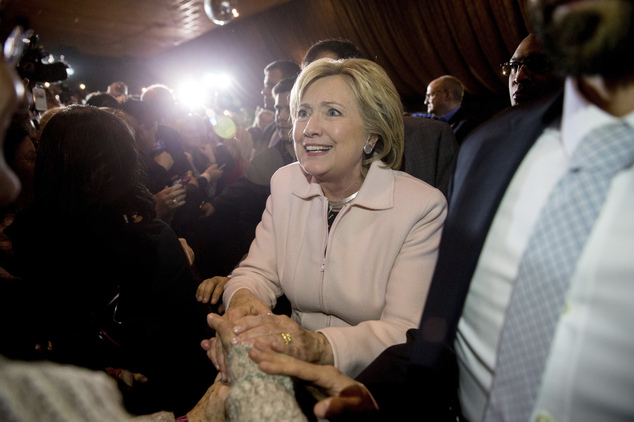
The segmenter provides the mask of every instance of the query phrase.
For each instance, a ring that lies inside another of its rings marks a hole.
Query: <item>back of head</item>
[[[101,107],[120,108],[120,103],[116,98],[109,94],[105,93],[98,92],[96,93],[92,93],[87,96],[85,102],[88,106],[89,105],[97,107]]]
[[[271,63],[265,67],[264,72],[270,72],[271,70],[278,69],[281,73],[283,79],[292,78],[297,76],[301,70],[299,65],[293,61],[287,60],[278,60]]]
[[[71,221],[84,219],[97,214],[101,217],[115,216],[122,219],[125,214],[136,213],[145,217],[151,217],[153,206],[150,195],[143,186],[143,173],[133,136],[128,125],[114,114],[96,107],[76,105],[67,107],[57,112],[48,122],[42,133],[36,162],[35,181],[35,209],[43,211],[51,218]]]
[[[452,96],[454,101],[461,103],[464,95],[464,87],[461,81],[457,78],[453,76],[449,75],[444,75],[437,79],[441,81],[441,85],[442,89],[446,89],[450,92]]]
[[[371,61],[364,59],[352,59],[340,60],[320,59],[307,66],[298,77],[291,92],[290,105],[291,117],[295,119],[302,99],[307,90],[316,80],[330,76],[341,76],[347,82],[353,93],[367,134],[378,134],[378,140],[373,153],[365,159],[363,165],[366,170],[373,161],[381,160],[389,168],[398,169],[401,163],[404,145],[403,107],[398,93],[392,81],[382,67]]]
[[[159,115],[162,118],[168,115],[173,111],[175,104],[175,99],[173,93],[167,86],[160,84],[155,84],[150,86],[144,91],[140,97],[141,101],[151,104]]]
[[[149,127],[159,120],[158,114],[152,104],[136,99],[128,99],[121,104],[121,110],[133,117],[139,124]]]
[[[273,89],[273,95],[277,95],[283,93],[290,92],[292,89],[297,78],[295,77],[291,77],[293,78],[289,78],[283,79],[277,83]]]
[[[313,44],[307,52],[302,60],[301,67],[304,68],[309,64],[320,58],[328,57],[335,59],[366,58],[364,54],[360,51],[358,47],[350,41],[345,39],[326,39]]]

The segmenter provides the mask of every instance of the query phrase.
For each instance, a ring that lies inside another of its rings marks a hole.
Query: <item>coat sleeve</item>
[[[351,327],[329,327],[318,330],[327,337],[332,347],[335,360],[335,366],[350,376],[356,376],[386,348],[396,344],[405,342],[407,330],[418,326],[423,310],[437,258],[438,247],[446,213],[446,202],[441,192],[433,188],[419,212],[418,218],[409,230],[390,269],[385,291],[384,306],[379,320],[365,321]]]

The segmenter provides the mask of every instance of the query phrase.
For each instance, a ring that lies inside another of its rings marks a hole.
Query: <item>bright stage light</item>
[[[181,104],[191,108],[195,108],[203,106],[206,100],[206,93],[202,86],[200,82],[193,80],[188,80],[182,82],[179,87],[176,91],[176,96]]]
[[[224,90],[228,88],[232,85],[232,80],[231,76],[225,73],[210,73],[205,75],[203,79],[205,86],[213,90]]]

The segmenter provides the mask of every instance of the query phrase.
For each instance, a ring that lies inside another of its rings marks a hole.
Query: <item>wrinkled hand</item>
[[[154,157],[154,161],[158,164],[160,165],[168,171],[173,167],[174,163],[173,157],[168,153],[165,150]]]
[[[197,299],[199,302],[208,303],[215,305],[219,301],[223,294],[225,285],[230,279],[230,277],[215,276],[215,277],[209,279],[205,279],[198,287],[196,294]],[[219,309],[219,313],[223,314],[223,310]],[[224,304],[219,306],[224,308]]]
[[[318,402],[314,407],[313,411],[317,418],[329,419],[336,416],[357,416],[377,411],[377,406],[368,390],[361,384],[344,374],[333,366],[326,366],[311,364],[284,354],[278,353],[270,349],[266,343],[256,341],[253,348],[249,353],[250,358],[258,363],[259,369],[266,373],[274,375],[284,375],[298,378],[307,381],[324,390],[329,397]]]
[[[252,315],[264,315],[269,314],[271,310],[262,300],[257,297],[248,289],[239,289],[232,295],[230,306],[227,311],[225,316],[231,321],[235,321],[245,316]]]
[[[239,289],[232,297],[230,306],[223,317],[216,314],[209,314],[207,320],[209,325],[216,333],[215,337],[201,342],[202,348],[207,351],[208,356],[214,365],[221,374],[224,381],[228,381],[228,375],[226,365],[226,358],[227,350],[235,344],[234,339],[235,335],[234,326],[234,321],[246,316],[254,316],[271,314],[268,306],[247,289]]]
[[[305,329],[286,315],[274,315],[270,313],[265,315],[247,316],[234,322],[233,332],[235,336],[232,340],[233,344],[253,345],[256,340],[267,344],[275,351],[282,353],[304,361],[324,365],[334,365],[334,356],[329,342],[323,334]],[[281,333],[289,334],[290,338],[286,342]]]
[[[207,321],[210,327],[216,332],[216,336],[208,340],[201,341],[201,347],[206,351],[209,358],[219,372],[220,379],[224,382],[228,382],[229,379],[226,365],[227,359],[227,350],[233,346],[232,341],[234,336],[233,331],[233,324],[227,319],[217,314],[210,313],[207,317]]]
[[[229,390],[229,385],[217,378],[216,380],[192,410],[187,413],[188,420],[191,422],[224,422],[226,419],[225,403]]]
[[[175,185],[176,186],[167,187],[154,195],[157,217],[165,221],[169,221],[177,209],[185,204],[185,200],[186,192],[183,186],[179,184]]]

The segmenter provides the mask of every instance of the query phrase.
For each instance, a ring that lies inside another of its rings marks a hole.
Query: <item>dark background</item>
[[[501,75],[499,64],[507,60],[529,30],[524,0],[302,0],[268,1],[265,9],[237,19],[223,26],[212,25],[202,10],[202,0],[127,0],[110,0],[110,12],[102,10],[103,1],[47,0],[46,5],[56,4],[55,15],[38,0],[12,0],[4,2],[5,14],[16,20],[21,19],[38,33],[42,46],[56,57],[63,55],[75,72],[65,83],[71,90],[83,82],[87,92],[104,91],[111,82],[120,80],[127,83],[131,94],[140,94],[142,88],[154,83],[163,83],[174,88],[186,77],[200,78],[206,72],[227,72],[234,80],[227,94],[232,105],[250,110],[261,104],[262,72],[266,64],[277,59],[289,59],[299,62],[311,44],[325,38],[347,38],[359,46],[368,56],[386,69],[400,93],[407,112],[425,111],[424,97],[427,84],[439,75],[450,74],[460,78],[466,87],[465,105],[480,112],[492,112],[509,104],[506,78]],[[153,22],[149,14],[169,13],[173,15],[186,2],[201,21],[197,28],[201,34],[183,42],[144,46],[143,41],[158,43],[173,28]],[[85,35],[59,34],[72,25],[56,15],[66,16],[76,22],[84,22],[92,7],[101,25]],[[144,15],[132,16],[127,22],[125,6],[130,2],[147,5]],[[114,41],[93,42],[89,36],[111,36],[118,31],[127,35],[117,38],[116,53],[111,52]],[[253,0],[238,0],[237,7],[253,7]],[[85,38],[83,45],[73,38]],[[127,24],[118,27],[117,22]]]

